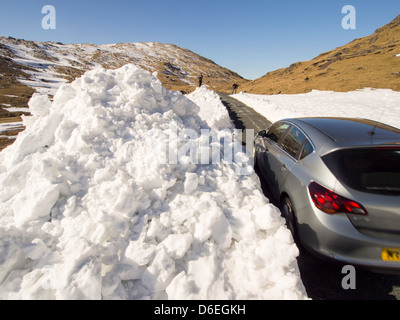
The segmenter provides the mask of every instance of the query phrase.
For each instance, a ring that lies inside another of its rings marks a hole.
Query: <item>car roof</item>
[[[400,129],[372,120],[357,118],[319,118],[308,118],[290,119],[307,133],[309,130],[305,127],[312,127],[315,135],[315,130],[325,135],[328,139],[332,141],[336,148],[345,147],[355,147],[377,145],[400,144]],[[309,137],[313,140],[313,137]]]

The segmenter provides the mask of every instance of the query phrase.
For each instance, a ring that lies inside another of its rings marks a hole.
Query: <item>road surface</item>
[[[266,129],[271,123],[270,121],[243,103],[231,97],[226,93],[218,93],[220,97],[221,101],[227,109],[229,113],[231,119],[237,129],[243,130],[243,136],[241,140],[245,146],[246,140],[246,130],[253,130],[253,137],[260,131]]]

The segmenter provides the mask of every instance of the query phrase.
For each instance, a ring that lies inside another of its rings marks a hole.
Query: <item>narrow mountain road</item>
[[[373,273],[362,269],[357,269],[356,276],[356,289],[345,290],[342,286],[342,280],[347,275],[342,273],[342,266],[331,262],[322,260],[311,255],[298,243],[300,254],[297,260],[302,280],[310,299],[320,300],[400,300],[400,275],[394,275]],[[254,130],[253,134],[267,128],[271,122],[248,106],[233,98],[228,93],[218,93],[222,102],[228,111],[232,121],[237,129],[243,130],[243,137],[242,142],[245,143],[246,130]],[[267,187],[264,180],[260,178],[261,186],[265,196],[277,207],[277,204]]]
[[[253,136],[262,130],[265,130],[271,123],[270,121],[249,107],[243,103],[233,98],[227,93],[223,93],[219,92],[219,94],[221,101],[227,109],[232,121],[237,129],[243,130],[242,141],[244,145],[246,142],[246,138],[245,140],[247,130],[253,130]]]

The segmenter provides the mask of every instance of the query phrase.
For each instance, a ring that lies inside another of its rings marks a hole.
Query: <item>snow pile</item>
[[[319,91],[315,90],[306,94],[278,95],[257,95],[244,93],[240,93],[233,96],[266,117],[268,119],[273,122],[286,118],[299,117],[327,117],[332,116],[364,118],[383,122],[396,127],[400,127],[400,92],[393,91],[389,89],[368,89],[364,89],[345,93],[329,91]]]
[[[180,94],[164,90],[157,78],[132,64],[116,70],[96,69],[70,84],[62,84],[51,104],[46,96],[34,95],[29,104],[33,117],[23,118],[27,129],[19,135],[15,143],[0,154],[0,298],[5,299],[304,299],[306,294],[300,279],[296,259],[298,250],[278,210],[262,195],[256,175],[238,175],[236,170],[242,163],[195,164],[184,154],[176,162],[164,159],[164,155],[173,155],[187,144],[184,133],[187,128],[199,132],[210,127],[199,116],[199,106]],[[202,96],[213,104],[215,97],[211,91],[201,89],[191,97]],[[229,145],[214,141],[222,154]],[[226,121],[218,113],[214,123]],[[238,159],[247,158],[243,153]]]
[[[222,130],[232,128],[232,124],[230,120],[229,114],[226,108],[222,103],[220,99],[218,94],[207,89],[206,87],[202,86],[201,88],[197,88],[194,92],[188,95],[188,98],[194,102],[200,107],[199,114],[200,117],[205,120],[210,127],[216,130]]]

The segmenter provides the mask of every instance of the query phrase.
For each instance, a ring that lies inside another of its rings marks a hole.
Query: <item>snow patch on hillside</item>
[[[286,118],[307,117],[345,117],[364,118],[379,121],[400,128],[400,93],[389,89],[370,89],[368,88],[351,92],[315,91],[306,94],[260,95],[240,93],[233,96],[273,122]]]

